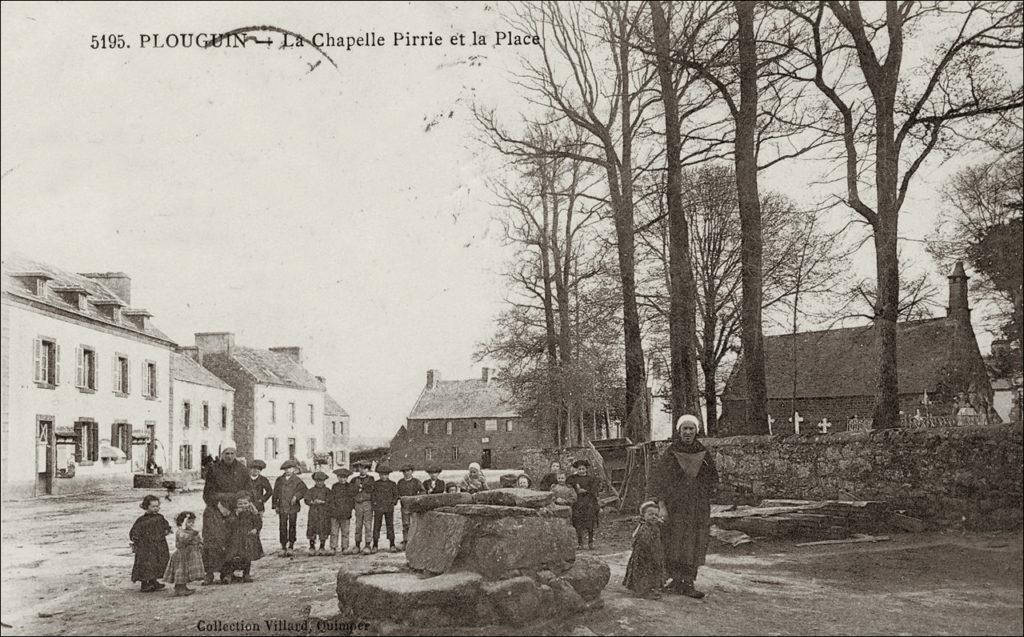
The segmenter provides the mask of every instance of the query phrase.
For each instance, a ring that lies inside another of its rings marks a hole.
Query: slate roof
[[[231,351],[231,358],[259,383],[288,386],[303,389],[325,391],[324,387],[315,376],[310,373],[290,356],[262,349],[234,346]]]
[[[492,380],[488,382],[478,379],[464,380],[438,381],[433,389],[425,388],[421,393],[408,418],[412,420],[478,418],[514,418],[520,415],[512,401],[511,395],[498,381]]]
[[[796,398],[803,398],[875,395],[877,388],[878,362],[878,345],[874,328],[868,326],[772,336],[764,338],[768,398],[787,398],[793,395],[793,377],[794,341],[796,350]],[[934,390],[941,373],[950,356],[952,343],[956,341],[958,325],[955,320],[943,317],[898,323],[898,382],[901,393],[921,393]],[[746,395],[742,357],[737,363],[723,393],[722,400],[742,400]]]
[[[65,271],[43,262],[17,253],[5,255],[2,266],[3,274],[3,288],[5,292],[20,299],[42,304],[58,310],[75,314],[128,331],[143,334],[164,341],[171,346],[175,344],[165,333],[151,325],[144,331],[127,320],[115,321],[97,311],[94,304],[114,304],[127,307],[126,302],[105,286],[97,281],[81,275]],[[19,273],[38,273],[50,277],[49,288],[69,290],[79,288],[88,293],[84,310],[67,302],[55,295],[48,295],[44,298],[37,296],[12,275]]]
[[[339,416],[347,416],[349,415],[329,393],[325,393],[324,400],[325,414]]]
[[[235,391],[232,387],[188,356],[174,351],[171,355],[170,366],[173,380],[183,381],[229,391]]]

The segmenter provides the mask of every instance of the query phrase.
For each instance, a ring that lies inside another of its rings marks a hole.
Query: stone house
[[[850,418],[871,418],[877,389],[878,343],[873,325],[765,337],[766,374],[771,430],[774,434],[794,433],[793,413],[802,432],[819,431],[818,425],[831,432],[846,430]],[[960,408],[969,402],[982,417],[990,412],[993,391],[971,322],[967,290],[967,276],[961,263],[957,263],[949,279],[949,296],[946,316],[898,323],[898,379],[901,411],[905,417],[924,416],[955,416]],[[742,356],[734,368],[722,396],[723,411],[720,422],[720,436],[745,434],[745,395]]]
[[[349,443],[351,434],[350,417],[346,410],[325,390],[324,401],[324,449],[331,459],[331,467],[349,467]],[[318,377],[321,383],[327,386],[323,377]]]
[[[170,432],[168,443],[171,453],[164,471],[185,472],[200,472],[202,458],[207,455],[218,456],[225,442],[234,439],[233,413],[235,390],[191,357],[199,355],[195,347],[171,354],[171,379],[169,400]]]
[[[268,472],[277,472],[286,459],[295,459],[304,462],[311,470],[315,452],[324,450],[325,389],[318,379],[303,367],[301,347],[276,347],[260,349],[235,345],[233,334],[228,332],[195,333],[195,358],[200,364],[234,389],[234,406],[233,410],[234,436],[239,456],[246,459],[263,459],[267,464]]]
[[[12,254],[3,260],[2,324],[2,438],[0,464],[3,498],[79,492],[102,486],[131,486],[133,473],[145,471],[149,456],[166,467],[169,453],[168,405],[170,356],[176,344],[152,324],[149,311],[131,307],[131,278],[121,272],[74,274],[22,255]]]
[[[475,379],[444,381],[437,370],[428,370],[426,384],[411,411],[404,426],[400,427],[391,442],[390,462],[397,467],[408,462],[421,469],[434,464],[443,469],[463,469],[473,462],[479,462],[483,468],[520,468],[523,449],[547,446],[551,436],[520,415],[508,391],[493,377],[491,368],[483,368],[481,378]]]

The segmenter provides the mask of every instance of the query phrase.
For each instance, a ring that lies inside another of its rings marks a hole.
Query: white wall
[[[173,431],[170,468],[165,470],[176,471],[187,470],[180,466],[179,448],[183,445],[192,445],[192,466],[190,470],[197,471],[201,468],[201,453],[202,445],[207,445],[209,453],[213,456],[219,456],[224,441],[234,440],[234,413],[234,391],[173,379],[172,427]],[[184,404],[187,400],[191,406],[190,428],[184,428]],[[203,428],[203,402],[209,405],[209,428]],[[221,428],[221,406],[226,406],[228,411],[227,428]]]
[[[312,469],[312,456],[308,452],[308,440],[312,438],[316,440],[315,451],[326,451],[324,437],[324,391],[310,390],[271,385],[257,384],[254,389],[254,457],[265,460],[269,470],[277,471],[282,462],[288,459],[288,438],[295,438],[296,445],[295,458],[305,462]],[[278,454],[276,458],[266,454],[266,441],[268,437],[276,438],[278,442]],[[293,401],[296,406],[295,423],[290,420],[289,405]],[[270,400],[276,403],[276,422],[271,421]],[[312,423],[310,417],[310,404],[313,412]]]
[[[3,353],[9,367],[8,387],[9,441],[2,453],[2,460],[7,466],[6,476],[9,484],[30,484],[36,480],[36,415],[53,415],[56,428],[71,428],[79,418],[92,418],[97,424],[100,444],[109,443],[112,422],[123,420],[133,425],[134,431],[145,431],[146,420],[156,423],[157,461],[166,467],[165,447],[168,435],[169,348],[116,333],[115,327],[108,331],[39,312],[16,303],[8,305],[9,344]],[[60,380],[55,389],[41,388],[34,382],[34,360],[33,343],[40,335],[54,339],[60,347]],[[76,387],[77,351],[80,345],[88,345],[96,351],[96,391],[89,394]],[[129,358],[131,382],[129,395],[121,397],[114,395],[112,369],[116,352]],[[75,477],[89,478],[102,474],[132,474],[132,463],[97,462],[92,465],[78,465]],[[143,368],[146,360],[155,362],[157,367],[157,396],[151,399],[143,396]],[[141,446],[136,446],[135,464],[143,467],[147,460]]]

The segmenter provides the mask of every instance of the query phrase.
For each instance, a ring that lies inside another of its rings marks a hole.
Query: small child
[[[187,586],[188,582],[204,580],[205,570],[202,558],[202,540],[199,531],[195,529],[196,514],[190,511],[183,511],[175,517],[177,529],[175,536],[176,551],[171,557],[164,574],[164,581],[174,585],[173,596],[187,596],[196,592]]]
[[[397,552],[396,539],[394,528],[394,509],[398,501],[397,484],[389,479],[390,469],[384,466],[378,466],[377,471],[379,477],[377,481],[372,484],[371,495],[371,505],[373,513],[372,553],[377,552],[381,527],[386,525],[386,536],[390,543],[390,552]]]
[[[460,493],[460,489],[458,485],[453,483],[447,484],[445,492],[448,493]]]
[[[638,596],[649,599],[656,599],[660,597],[660,590],[665,583],[664,555],[661,537],[661,520],[659,507],[654,501],[647,501],[640,506],[641,520],[633,535],[632,553],[627,565],[623,584]]]
[[[307,522],[307,537],[309,541],[308,553],[310,556],[327,555],[326,543],[331,534],[331,515],[328,503],[331,498],[331,492],[326,486],[327,475],[320,470],[311,475],[315,485],[307,490],[304,500],[309,508]],[[317,540],[319,540],[319,550],[317,546]]]
[[[577,501],[577,495],[575,489],[567,484],[567,475],[564,471],[558,470],[555,475],[555,483],[551,485],[549,490],[554,494],[554,503],[563,506],[572,506]]]
[[[517,477],[516,482],[516,487],[523,489],[532,489],[532,482],[528,475],[522,474]]]
[[[160,499],[153,495],[146,495],[139,506],[146,512],[136,520],[129,533],[132,551],[135,555],[131,578],[132,582],[141,582],[141,591],[145,593],[163,589],[165,585],[157,580],[164,575],[169,559],[169,552],[166,536],[172,532],[168,522],[160,512]]]
[[[441,468],[434,466],[427,468],[428,477],[429,476],[428,480],[423,483],[423,489],[426,494],[442,494],[446,492],[446,485],[445,481],[440,479]]]
[[[354,495],[354,490],[348,480],[352,473],[348,468],[339,468],[334,470],[337,481],[331,488],[329,507],[331,518],[331,530],[330,555],[335,555],[340,548],[342,555],[348,555],[354,552],[349,549],[349,539],[352,514],[355,506]]]
[[[244,491],[237,494],[235,500],[235,509],[231,523],[231,529],[226,567],[231,572],[230,581],[235,581],[234,570],[242,571],[241,583],[250,583],[254,581],[251,575],[251,566],[252,562],[262,558],[264,553],[259,534],[262,528],[262,517],[251,499],[251,493]]]

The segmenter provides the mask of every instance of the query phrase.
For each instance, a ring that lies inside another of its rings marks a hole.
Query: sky
[[[72,271],[124,271],[132,277],[132,306],[149,308],[155,324],[181,345],[192,345],[194,332],[231,331],[239,344],[255,347],[300,345],[309,371],[326,377],[329,391],[351,414],[355,436],[390,436],[403,422],[433,367],[446,379],[478,377],[481,364],[472,360],[476,344],[488,338],[507,293],[499,273],[511,253],[501,242],[486,181],[500,172],[500,163],[478,145],[469,106],[475,101],[513,117],[524,100],[509,74],[530,48],[450,45],[450,35],[502,31],[501,16],[492,3],[351,3],[95,4],[2,4],[2,245]],[[141,48],[140,34],[217,33],[252,25],[270,25],[303,34],[385,35],[387,47],[326,49],[337,68],[312,48],[247,47],[243,49]],[[934,222],[934,196],[919,196],[903,224],[905,236],[923,238]],[[443,35],[442,47],[392,46],[393,32]],[[128,49],[90,49],[91,35],[124,34]],[[792,167],[764,175],[767,186],[795,192]],[[945,167],[924,169],[919,192],[932,193]]]

